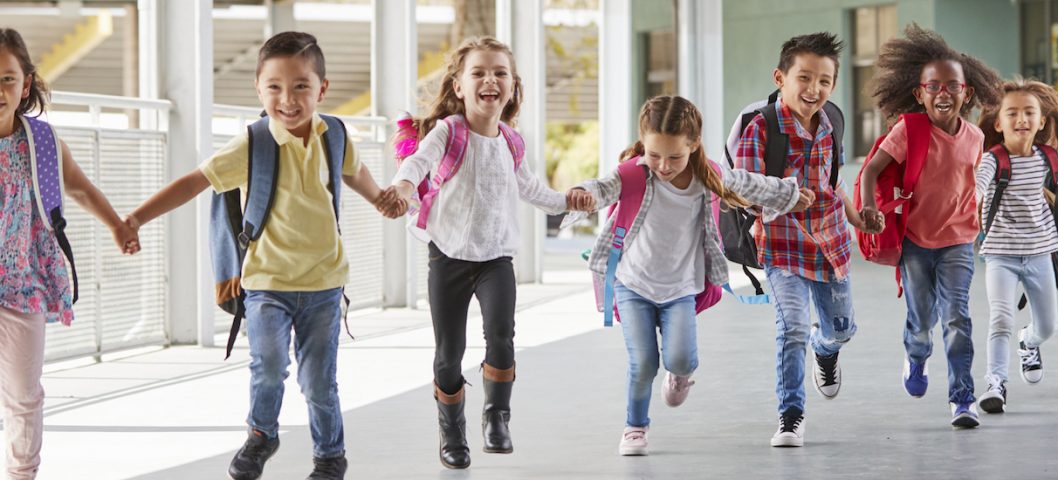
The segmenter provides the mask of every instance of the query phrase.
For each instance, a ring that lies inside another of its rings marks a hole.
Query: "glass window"
[[[853,106],[852,125],[847,130],[853,133],[853,152],[855,157],[860,158],[866,157],[875,140],[886,128],[885,121],[881,113],[876,107],[871,94],[871,80],[874,75],[874,67],[881,44],[897,35],[896,9],[895,4],[855,9],[852,14],[853,46],[853,59],[852,63],[853,81],[855,90]]]

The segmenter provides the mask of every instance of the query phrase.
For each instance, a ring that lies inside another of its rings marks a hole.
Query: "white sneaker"
[[[835,398],[840,391],[841,383],[841,368],[838,362],[838,352],[830,356],[823,356],[815,354],[815,362],[813,368],[813,378],[816,391],[825,398],[829,400]]]
[[[642,456],[647,455],[647,437],[648,427],[629,427],[624,429],[619,446],[619,454],[625,456]]]
[[[687,376],[680,376],[667,371],[664,380],[664,387],[663,391],[665,403],[671,407],[678,407],[684,403],[689,394],[689,388],[696,383]]]
[[[996,383],[989,383],[988,390],[980,397],[978,402],[980,409],[990,414],[1001,413],[1005,412],[1006,394],[1006,390],[1005,385],[1001,382]]]
[[[802,447],[804,442],[804,418],[802,413],[796,409],[791,409],[779,416],[779,425],[778,429],[771,439],[771,446],[776,447]]]
[[[1039,347],[1030,348],[1025,345],[1024,338],[1026,330],[1024,327],[1019,334],[1019,344],[1018,353],[1020,358],[1021,368],[1021,376],[1024,381],[1029,384],[1035,384],[1040,382],[1043,377],[1043,370],[1042,361],[1040,354]]]

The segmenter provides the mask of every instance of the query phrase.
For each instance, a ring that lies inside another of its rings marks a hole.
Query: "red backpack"
[[[926,113],[908,113],[900,116],[900,121],[905,123],[907,134],[907,153],[905,163],[892,162],[884,168],[877,177],[877,187],[874,193],[876,203],[885,220],[885,228],[880,234],[870,234],[857,230],[856,234],[859,247],[865,259],[870,262],[897,267],[902,255],[902,244],[906,235],[907,219],[910,214],[910,200],[913,196],[928,153],[931,133],[931,123]],[[882,135],[875,142],[854,184],[853,204],[857,212],[863,208],[860,190],[860,180],[866,167],[886,137]],[[902,295],[900,272],[898,267],[895,274],[898,288],[898,298]]]

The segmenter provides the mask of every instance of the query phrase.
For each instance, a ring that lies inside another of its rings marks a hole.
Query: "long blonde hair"
[[[414,118],[413,124],[419,140],[426,136],[439,120],[454,114],[465,114],[464,101],[456,96],[454,85],[464,70],[466,58],[474,51],[488,51],[505,53],[509,58],[513,85],[513,97],[501,112],[501,121],[513,126],[524,98],[521,80],[518,74],[513,53],[509,46],[490,36],[470,37],[463,41],[458,48],[449,54],[437,98],[431,103],[430,112],[424,117]],[[397,143],[402,140],[398,134]]]
[[[701,140],[702,117],[698,109],[688,100],[679,96],[658,96],[650,99],[643,105],[639,118],[639,136],[641,140],[648,133],[678,136],[684,136],[691,142]],[[693,173],[706,187],[729,205],[739,207],[746,207],[751,204],[739,195],[725,187],[720,176],[710,165],[700,143],[699,147],[690,154],[688,163]],[[645,154],[643,143],[639,140],[623,151],[620,156],[620,162]]]
[[[1058,139],[1056,139],[1056,128],[1058,128],[1058,93],[1053,86],[1033,80],[1027,80],[1017,75],[1013,80],[1004,81],[999,87],[1002,93],[999,103],[984,111],[978,123],[985,136],[984,147],[985,151],[1004,141],[1003,133],[996,131],[995,126],[1000,113],[1002,98],[1011,93],[1027,93],[1036,97],[1040,105],[1040,115],[1045,121],[1044,128],[1036,133],[1033,143],[1038,144],[1044,144],[1054,147],[1058,147]]]

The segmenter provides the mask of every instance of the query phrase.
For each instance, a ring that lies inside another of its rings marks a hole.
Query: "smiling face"
[[[5,49],[0,49],[0,135],[4,136],[9,135],[13,128],[15,115],[22,100],[28,98],[33,77],[27,77],[23,71],[17,57]]]
[[[690,175],[692,171],[688,168],[690,154],[699,148],[699,142],[693,141],[682,135],[671,135],[649,132],[642,136],[644,151],[645,162],[649,169],[660,179],[667,182],[671,182],[675,179],[684,175]]]
[[[973,94],[973,88],[966,86],[966,81],[962,66],[959,62],[951,60],[939,60],[928,63],[922,70],[920,77],[920,86],[914,89],[914,95],[919,104],[923,105],[927,114],[934,125],[951,132],[957,127],[962,108],[966,102]]]
[[[505,52],[490,50],[475,50],[466,55],[463,69],[453,85],[456,96],[463,100],[466,114],[468,118],[494,119],[498,121],[504,109],[513,98],[513,76],[510,59]]]
[[[259,99],[269,117],[279,122],[286,129],[300,138],[308,138],[312,117],[318,105],[323,99],[328,86],[328,81],[320,79],[311,60],[302,56],[278,56],[265,60],[261,65],[260,72],[256,80],[256,88]]]
[[[1045,120],[1041,113],[1041,108],[1039,100],[1036,96],[1028,92],[1010,92],[1004,96],[995,125],[996,130],[1003,134],[1004,143],[1027,146],[1032,144],[1037,133],[1045,127]]]
[[[833,91],[837,73],[835,63],[832,59],[811,53],[802,53],[795,56],[793,62],[786,72],[776,68],[773,75],[776,85],[780,88],[783,102],[801,123],[803,127],[810,128],[811,121],[829,98]]]

